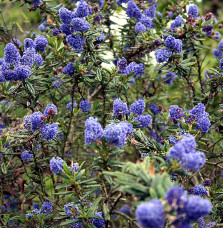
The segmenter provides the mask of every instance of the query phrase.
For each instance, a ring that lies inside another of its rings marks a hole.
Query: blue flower
[[[219,58],[223,57],[223,52],[222,51],[218,49],[214,49],[213,52],[213,53],[216,58]]]
[[[145,106],[146,106],[144,101],[142,100],[137,100],[139,101],[135,101],[130,107],[130,111],[135,114],[140,115],[142,115],[143,111],[144,113]]]
[[[93,219],[92,224],[97,228],[101,228],[105,226],[105,222],[103,217],[102,212],[98,212],[94,214],[99,217],[101,218],[99,219],[100,218]]]
[[[25,129],[30,131],[31,129],[31,122],[30,121],[31,115],[26,115],[25,117],[24,115],[23,125]]]
[[[83,98],[80,103],[80,107],[83,113],[86,113],[90,111],[91,109],[91,103],[89,103],[87,99],[84,100]]]
[[[69,102],[66,107],[68,111],[72,111],[72,102]],[[73,104],[73,108],[77,107],[76,101],[74,101]]]
[[[124,133],[127,135],[132,134],[134,131],[132,124],[130,124],[130,123],[126,121],[123,121],[118,124],[118,125],[122,127],[123,134]]]
[[[44,202],[40,211],[40,214],[44,214],[43,213],[48,215],[51,211],[52,212],[53,207],[52,209],[53,204],[50,202]]]
[[[32,213],[28,213],[24,216],[26,216],[26,218],[30,219],[28,218],[33,218],[33,214]]]
[[[100,41],[99,42],[104,40],[106,38],[103,32],[104,31],[100,31],[100,33],[98,37],[96,37],[96,41]]]
[[[73,17],[72,12],[69,10],[65,8],[61,8],[59,11],[59,16],[61,20],[64,24],[69,24],[71,21]]]
[[[85,143],[92,143],[96,141],[96,140],[100,140],[103,135],[103,129],[100,123],[98,123],[96,118],[90,117],[86,120],[85,124],[85,128],[86,127],[84,135],[85,137]]]
[[[39,51],[43,53],[45,48],[48,43],[48,39],[43,36],[44,35],[39,35],[39,36],[35,38],[34,42],[36,51]]]
[[[191,5],[188,10],[187,14],[190,15],[192,15],[193,18],[196,18],[198,14],[198,7],[195,5]]]
[[[16,65],[19,63],[21,57],[19,53],[19,52],[14,44],[10,43],[9,43],[5,46],[4,51],[4,61],[9,64]]]
[[[164,81],[163,82],[169,85],[172,85],[173,81],[174,78],[175,80],[178,76],[173,72],[168,72],[164,78],[163,76]]]
[[[129,17],[132,18],[138,19],[141,18],[142,14],[140,10],[135,3],[131,0],[130,1],[129,0],[127,4],[127,8],[126,12]]]
[[[220,68],[223,69],[223,57],[220,61]]]
[[[43,125],[43,121],[42,118],[43,114],[40,112],[35,112],[31,115],[30,120],[31,124],[31,128],[33,132],[35,131]]]
[[[218,47],[219,49],[223,49],[223,39],[219,42]]]
[[[121,3],[126,3],[130,0],[116,0],[116,3],[120,6],[123,4]]]
[[[169,58],[172,54],[172,51],[171,51],[166,48],[162,48],[164,49],[160,49],[156,50],[155,54],[156,60],[158,63],[167,62]]]
[[[73,24],[73,28],[75,31],[84,32],[85,32],[89,30],[91,25],[84,19],[82,18],[73,18],[71,22],[72,26]]]
[[[75,173],[78,172],[79,166],[77,163],[73,163],[75,164],[72,164],[69,168],[72,173],[75,172]]]
[[[124,146],[126,141],[126,132],[123,128],[123,125],[112,123],[108,125],[107,125],[104,130],[104,134],[103,135],[106,141],[109,142],[114,145],[118,147]]]
[[[134,78],[141,77],[143,75],[145,67],[142,63],[138,64],[134,62],[132,62],[127,66],[126,71],[126,72],[129,76],[130,73],[133,77],[134,75]]]
[[[29,38],[26,38],[24,41],[24,45],[25,51],[29,48],[35,48],[35,45],[33,40]]]
[[[145,26],[147,30],[150,30],[152,26],[152,24],[153,24],[151,20],[148,16],[144,15],[142,15],[139,20],[139,22],[140,22]]]
[[[178,107],[177,105],[171,105],[169,108],[169,120],[174,120],[181,119],[185,117],[185,114],[183,113],[183,109]]]
[[[142,228],[163,228],[165,223],[165,213],[164,208],[161,201],[157,199],[153,199],[148,202],[142,203],[139,205],[138,206],[135,213],[136,213],[136,217],[139,224]]]
[[[156,12],[157,4],[152,5],[148,10],[147,8],[144,12],[145,15],[151,18],[154,18],[156,14]]]
[[[67,36],[72,34],[73,30],[72,26],[69,24],[62,24],[60,27],[60,31],[66,35]]]
[[[52,116],[53,117],[57,115],[57,107],[53,104],[48,104],[45,109],[44,112],[44,116],[47,117]]]
[[[87,17],[90,12],[89,10],[89,6],[86,1],[82,0],[81,0],[77,8],[75,13],[75,17]]]
[[[55,158],[52,158],[50,161],[50,168],[55,175],[58,174],[58,173],[63,171],[63,160],[59,157]]]
[[[159,107],[154,104],[150,104],[149,107],[150,111],[155,115],[162,113],[161,112],[159,108]]]
[[[145,115],[140,115],[138,116],[133,118],[134,120],[134,122],[140,122],[138,125],[138,127],[143,128],[147,127],[152,124],[152,117],[149,115],[143,116]]]
[[[179,39],[175,39],[175,46],[174,51],[177,53],[181,53],[182,51],[182,41]]]
[[[197,196],[190,196],[187,201],[185,205],[184,204],[183,213],[187,214],[185,220],[189,222],[193,222],[197,220],[200,217],[207,215],[211,212],[212,206],[209,200],[210,199],[202,199],[201,197]]]
[[[170,190],[167,191],[165,198],[166,199],[168,204],[173,208],[178,209],[176,208],[181,208],[185,203],[187,201],[188,195],[187,197],[187,192],[182,188],[176,185],[172,187],[171,186]]]
[[[121,119],[124,115],[129,114],[129,111],[126,103],[125,103],[120,99],[119,98],[115,100],[113,104],[113,113],[116,118]]]
[[[169,36],[165,39],[164,45],[168,48],[173,49],[175,48],[175,38],[171,35]]]
[[[79,52],[83,51],[83,43],[84,45],[86,41],[84,37],[79,36],[75,35],[76,36],[70,35],[69,34],[66,38],[66,40],[70,46],[71,45],[77,52]]]
[[[197,185],[192,188],[193,192],[192,190],[193,194],[194,195],[198,195],[204,197],[202,196],[207,196],[208,193],[206,188],[204,186],[200,185]]]
[[[210,23],[209,25],[205,25],[202,29],[202,31],[206,33],[206,36],[208,36],[212,35],[213,31],[213,27]]]
[[[135,29],[136,33],[140,33],[140,32],[144,33],[146,30],[146,26],[140,22],[139,22],[135,25]]]
[[[72,62],[70,62],[70,63],[66,65],[63,69],[63,74],[69,74],[67,75],[72,76],[74,74],[75,70],[75,69]]]
[[[197,223],[198,221],[199,228],[204,228],[205,224],[205,222],[203,218],[204,217],[200,217],[199,219],[198,217]]]
[[[132,210],[131,209],[128,205],[125,205],[121,207],[119,211],[122,213],[129,214],[130,214]]]
[[[58,125],[54,123],[52,124],[47,124],[42,126],[40,130],[40,134],[41,133],[43,138],[47,140],[51,140],[52,139],[57,135],[58,131]]]
[[[31,68],[28,66],[22,65],[20,65],[15,68],[16,79],[20,81],[24,81],[25,79],[29,78],[29,77],[31,74]]]
[[[22,160],[25,162],[31,161],[33,157],[33,154],[30,154],[29,151],[23,151],[21,155]]]
[[[123,56],[122,58],[118,60],[117,65],[117,66],[119,69],[119,73],[123,73],[121,74],[126,73],[127,61]]]

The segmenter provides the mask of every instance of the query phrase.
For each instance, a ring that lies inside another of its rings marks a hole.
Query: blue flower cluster
[[[135,114],[140,115],[142,115],[143,111],[144,113],[145,106],[146,106],[144,101],[142,100],[137,100],[139,101],[135,101],[130,107],[130,111]]]
[[[21,157],[24,162],[28,162],[32,160],[33,156],[34,155],[28,152],[30,151],[23,151],[21,155]]]
[[[137,220],[141,228],[163,228],[165,223],[165,211],[161,201],[157,199],[153,199],[148,202],[141,203],[137,208],[135,213],[136,215]]]
[[[53,139],[57,134],[58,130],[58,125],[54,123],[50,124],[45,124],[44,121],[45,119],[50,118],[50,122],[55,115],[56,117],[57,112],[57,108],[56,106],[52,104],[48,104],[44,111],[44,114],[41,113],[43,112],[34,112],[33,114],[24,117],[24,123],[23,121],[24,128],[28,130],[32,130],[34,132],[39,129],[41,134],[44,139],[49,140]]]
[[[200,185],[198,185],[194,186],[194,187],[189,189],[189,192],[194,195],[198,195],[203,197],[206,196],[207,196],[208,193],[206,188],[204,186]]]
[[[58,173],[63,171],[63,160],[59,157],[55,158],[52,158],[50,161],[50,168],[55,175],[58,174]]]
[[[40,210],[39,205],[34,203],[33,205],[33,209],[32,213],[28,213],[26,214],[26,218],[33,218],[34,215],[44,214],[49,215],[49,213],[51,213],[53,209],[53,205],[52,202],[44,202],[42,205],[41,209]]]
[[[68,111],[72,111],[72,102],[69,102],[66,107]],[[77,106],[77,104],[75,100],[73,103],[73,108],[76,108]]]
[[[199,151],[196,151],[196,141],[193,135],[188,134],[185,136],[180,140],[172,147],[171,147],[166,156],[168,160],[172,159],[177,160],[180,164],[180,165],[184,170],[188,170],[192,171],[194,170],[198,171],[205,163],[206,159],[206,157],[204,153]]]
[[[162,113],[161,112],[160,108],[154,104],[151,103],[149,106],[150,111],[155,115]]]
[[[101,138],[103,135],[103,129],[100,123],[98,123],[96,118],[90,117],[85,121],[85,128],[86,126],[84,135],[85,137],[85,143],[92,143],[96,141],[97,140],[101,140]]]
[[[202,216],[208,215],[210,212],[212,208],[212,206],[209,200],[210,199],[203,199],[199,196],[188,196],[186,191],[182,188],[178,186],[173,186],[166,194],[166,200],[169,205],[176,212],[177,216],[176,220],[172,223],[179,225],[177,227],[185,226],[187,223],[188,225],[192,222],[194,222]]]
[[[132,134],[133,132],[133,127],[130,123],[126,122],[121,122],[118,124],[112,123],[106,126],[104,130],[104,134],[103,135],[106,141],[116,146],[116,147],[120,147],[124,146],[126,142],[126,138],[128,134]]]
[[[184,24],[183,19],[183,17],[179,15],[175,18],[175,19],[171,24],[171,29],[174,33],[175,31],[175,29],[179,27],[182,27],[180,26]]]
[[[36,53],[38,50],[38,43],[36,43],[37,37],[34,42],[33,42],[30,38],[28,42],[32,42],[31,46],[27,46],[27,38],[24,42],[25,50],[22,57],[14,44],[10,43],[7,44],[4,50],[4,58],[1,64],[0,65],[0,82],[11,81],[17,81],[15,80],[23,81],[28,78],[31,74],[31,69],[35,63],[37,66],[41,66],[43,64],[43,60],[41,55]]]
[[[72,62],[70,62],[70,63],[66,65],[63,69],[63,74],[68,74],[66,75],[73,76],[74,75],[75,69]]]
[[[218,47],[218,49],[214,49],[213,52],[214,56],[217,58],[222,58],[223,56],[223,39],[219,42]]]
[[[163,76],[163,82],[169,85],[172,85],[173,84],[173,80],[177,78],[178,76],[173,72],[168,72],[164,78]]]
[[[71,202],[66,205],[64,205],[64,211],[67,216],[68,216],[73,220],[78,218],[79,215],[80,217],[79,206],[78,204],[74,204],[74,202]],[[102,212],[95,212],[95,216],[98,216],[99,218],[90,219],[91,224],[93,224],[96,228],[100,228],[104,227],[105,223]],[[81,222],[77,222],[71,227],[76,228],[81,228],[83,227],[83,223]],[[91,207],[91,203],[90,202],[89,207]]]
[[[197,124],[195,128],[201,130],[203,134],[204,133],[208,132],[209,129],[211,124],[209,118],[209,114],[205,111],[206,109],[204,105],[205,104],[200,103],[196,105],[192,110],[188,111],[187,110],[183,111],[183,109],[178,107],[177,105],[171,105],[169,109],[169,120],[173,121],[176,125],[178,123],[177,120],[185,120],[185,123],[188,123],[193,124],[195,120]],[[180,127],[181,127],[180,123],[179,126]]]
[[[133,78],[141,77],[143,75],[145,67],[142,63],[137,64],[136,62],[131,62],[128,66],[127,64],[127,60],[123,57],[117,62],[117,66],[119,70],[119,73],[124,74],[131,75],[135,77]]]
[[[59,88],[63,82],[63,81],[59,75],[55,75],[57,76],[53,77],[54,81],[52,83],[55,88]]]
[[[118,98],[119,99],[116,99],[113,103],[113,113],[116,118],[120,119],[125,115],[129,114],[129,112],[127,104],[122,101],[122,100]]]
[[[85,32],[89,30],[90,26],[89,22],[84,19],[84,17],[87,17],[89,13],[89,6],[86,1],[82,0],[83,1],[80,1],[77,8],[75,12],[72,12],[65,8],[61,8],[59,11],[59,16],[63,24],[60,26],[60,30],[67,36],[66,39],[67,43],[73,47],[77,52],[79,52],[83,51],[83,46],[86,42],[85,37],[77,35],[75,34],[78,32]]]
[[[91,103],[89,103],[87,99],[82,99],[80,103],[80,107],[83,113],[86,113],[90,111],[91,109]]]
[[[191,5],[191,7],[190,5],[187,13],[188,15],[192,15],[193,18],[196,18],[198,14],[198,7],[195,5]]]
[[[138,116],[133,118],[134,120],[134,122],[139,122],[138,127],[143,128],[147,127],[152,124],[152,119],[151,115],[138,115]]]

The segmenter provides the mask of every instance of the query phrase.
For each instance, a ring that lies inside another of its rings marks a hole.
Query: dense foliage
[[[25,8],[27,15],[37,13],[43,18],[36,32],[30,24],[30,31],[26,32],[18,40],[14,34],[14,28],[6,24],[3,16],[0,26],[0,40],[4,56],[0,60],[0,212],[0,227],[97,227],[131,227],[152,228],[175,227],[179,228],[198,227],[223,227],[223,159],[223,99],[223,40],[220,33],[223,26],[212,13],[205,14],[190,0],[171,0],[165,5],[159,1],[125,0],[82,0],[78,1],[12,0],[13,4]],[[216,48],[212,50],[213,43]]]

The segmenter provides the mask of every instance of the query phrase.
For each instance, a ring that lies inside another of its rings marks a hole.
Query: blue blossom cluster
[[[117,147],[120,147],[124,146],[126,142],[126,138],[128,134],[132,134],[133,132],[133,127],[130,123],[126,122],[121,122],[118,124],[112,123],[106,126],[104,130],[104,134],[103,135],[106,141],[112,144]]]
[[[192,171],[194,170],[199,171],[200,168],[204,165],[206,161],[206,157],[204,153],[199,151],[196,151],[196,141],[193,135],[187,134],[172,147],[171,147],[166,156],[168,160],[172,159],[178,161],[180,165],[184,170],[188,170]]]
[[[64,206],[64,211],[66,215],[70,217],[72,220],[76,219],[80,216],[79,205],[80,204],[74,204],[74,202],[72,202],[65,205]],[[105,226],[105,223],[102,212],[95,212],[95,216],[98,216],[99,218],[90,219],[91,224],[92,224],[97,228],[101,228]],[[75,228],[81,228],[83,227],[83,223],[81,222],[75,222],[72,227]],[[91,208],[91,203],[90,206]]]
[[[28,162],[32,160],[33,156],[34,155],[28,152],[30,151],[23,151],[21,155],[21,157],[24,162]]]
[[[196,18],[198,14],[198,7],[195,5],[191,5],[191,7],[190,5],[187,13],[188,15],[192,15],[193,18]]]
[[[69,102],[66,107],[68,111],[72,111],[72,102]],[[77,104],[75,100],[73,103],[73,108],[77,107]]]
[[[83,113],[86,113],[90,111],[91,109],[91,103],[89,103],[87,99],[82,99],[80,103],[80,107]]]
[[[66,75],[73,76],[74,75],[75,69],[72,62],[70,62],[70,63],[66,65],[63,69],[63,74],[68,74]]]
[[[39,214],[41,215],[46,214],[44,215],[49,215],[49,213],[51,213],[53,209],[53,205],[52,202],[45,202],[43,203],[41,208],[40,209],[38,204],[33,204],[33,209],[32,213],[28,213],[26,214],[26,218],[28,218],[29,219],[34,217],[34,215],[39,215]]]
[[[136,62],[131,62],[128,66],[127,64],[127,60],[123,57],[117,62],[117,66],[119,70],[119,73],[124,74],[131,75],[135,77],[133,78],[141,77],[143,75],[145,67],[142,63],[137,64]]]
[[[130,111],[135,114],[140,115],[142,115],[143,111],[144,113],[145,106],[146,106],[144,101],[142,100],[137,100],[139,101],[135,101],[130,107]]]
[[[59,75],[55,75],[57,76],[53,77],[54,81],[52,83],[55,88],[59,88],[63,82],[63,81]]]
[[[199,196],[188,196],[186,191],[182,188],[178,186],[173,186],[166,194],[166,200],[169,205],[176,212],[177,218],[173,223],[177,225],[177,227],[183,227],[186,225],[190,225],[191,222],[194,222],[202,216],[208,215],[211,212],[212,206],[209,200],[210,199],[203,199]]]
[[[85,128],[86,126],[84,135],[85,137],[85,143],[92,143],[96,141],[97,140],[101,140],[101,138],[103,134],[103,129],[100,123],[98,123],[96,118],[90,117],[85,121]]]
[[[120,119],[125,115],[129,114],[129,112],[127,104],[123,102],[119,97],[118,99],[116,99],[113,103],[113,113],[116,118]]]
[[[200,185],[198,185],[194,186],[194,187],[189,189],[189,193],[194,195],[198,195],[202,197],[209,195],[208,194],[207,190],[204,186]]]
[[[42,135],[43,139],[50,140],[54,138],[57,134],[58,130],[58,126],[56,123],[48,124],[50,123],[46,124],[45,125],[44,120],[48,118],[49,118],[51,122],[52,119],[51,118],[55,117],[57,113],[57,108],[56,106],[52,104],[48,104],[44,111],[44,114],[43,114],[39,111],[32,114],[24,117],[24,121],[23,124],[24,128],[30,131],[31,129],[34,133],[36,130],[40,130],[40,132]]]
[[[152,119],[151,115],[138,115],[138,116],[133,118],[134,120],[134,122],[139,122],[138,127],[143,128],[147,127],[152,124]]]
[[[183,19],[183,17],[179,15],[175,18],[175,19],[171,24],[171,29],[174,33],[176,29],[176,28],[180,27],[182,27],[180,26],[184,24]]]
[[[59,157],[55,158],[53,157],[50,161],[50,168],[55,175],[58,174],[58,173],[63,171],[63,160]]]
[[[72,12],[65,8],[61,8],[59,11],[59,16],[63,24],[60,26],[60,30],[66,35],[66,39],[67,43],[73,47],[77,52],[81,52],[86,41],[84,36],[80,36],[76,34],[79,32],[83,32],[82,33],[87,31],[90,29],[90,25],[88,21],[85,20],[85,16],[86,18],[90,12],[89,11],[89,6],[86,1],[82,0],[83,1],[80,1],[77,8],[75,12]]]
[[[168,72],[164,78],[163,76],[163,82],[169,85],[172,85],[173,84],[173,80],[177,78],[178,76],[177,77],[176,73],[172,72]]]
[[[155,115],[162,113],[161,112],[160,108],[154,104],[151,103],[149,106],[150,111]]]
[[[169,120],[173,121],[175,124],[179,122],[176,120],[181,120],[181,121],[185,120],[185,123],[188,123],[193,124],[195,121],[197,124],[195,128],[196,129],[198,129],[202,131],[202,133],[204,133],[208,132],[209,129],[211,124],[209,118],[209,114],[205,111],[206,109],[204,105],[205,104],[199,103],[193,109],[189,111],[184,110],[176,105],[171,105],[169,109]],[[181,127],[180,123],[179,126]]]
[[[27,38],[24,42],[25,50],[22,56],[20,54],[15,45],[11,43],[9,43],[5,46],[4,53],[4,58],[1,64],[0,65],[0,82],[11,81],[17,81],[15,80],[23,81],[28,78],[31,74],[31,68],[36,64],[37,66],[41,66],[43,64],[43,60],[41,55],[36,53],[38,50],[38,42],[37,42],[40,36],[33,41],[30,38],[28,42],[33,44],[31,46],[27,45]]]
[[[223,56],[223,39],[219,42],[218,47],[218,48],[213,50],[213,53],[216,58],[222,58]]]
[[[148,202],[141,203],[137,208],[135,213],[136,215],[137,220],[141,228],[163,228],[165,223],[165,212],[164,207],[161,201],[157,199],[153,199]]]

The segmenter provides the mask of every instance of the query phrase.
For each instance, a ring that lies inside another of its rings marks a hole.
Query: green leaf
[[[87,213],[87,216],[90,216],[98,207],[99,202],[101,201],[101,197],[99,198],[97,198],[89,209]]]
[[[8,173],[7,172],[7,169],[4,162],[3,164],[2,162],[1,167],[1,169],[4,174]]]
[[[63,184],[56,186],[55,190],[56,188],[57,190],[63,188],[70,187],[72,185],[70,184]]]

